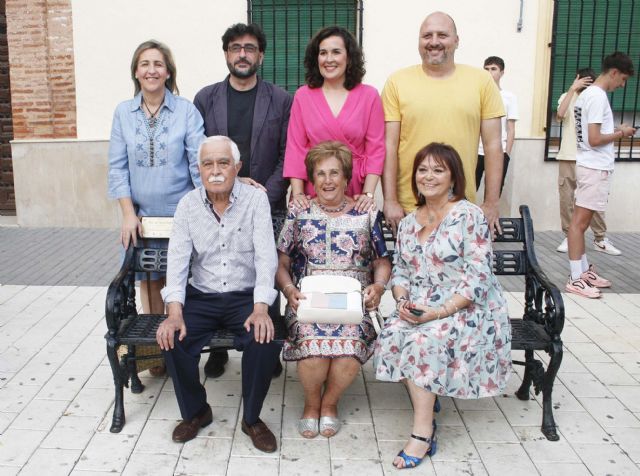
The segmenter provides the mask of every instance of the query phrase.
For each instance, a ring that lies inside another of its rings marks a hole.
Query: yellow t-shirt
[[[427,76],[419,64],[397,71],[389,77],[381,94],[386,122],[401,122],[398,152],[398,177],[397,181],[398,199],[405,211],[409,212],[415,209],[415,200],[411,187],[411,178],[414,159],[417,152],[426,145],[432,142],[442,142],[453,146],[461,156],[466,180],[466,196],[471,202],[475,201],[475,172],[481,120],[505,116],[503,101],[498,88],[489,73],[481,69],[465,65],[457,64],[454,73],[445,79],[437,79]]]

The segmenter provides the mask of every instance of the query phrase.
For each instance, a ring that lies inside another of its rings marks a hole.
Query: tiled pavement
[[[294,426],[303,403],[294,365],[288,365],[281,378],[274,380],[262,416],[279,438],[279,451],[269,456],[256,451],[239,428],[240,396],[239,354],[233,354],[226,374],[219,380],[205,381],[215,420],[198,438],[184,445],[174,444],[169,437],[179,415],[171,382],[141,374],[147,390],[136,396],[125,390],[126,424],[121,434],[109,434],[114,389],[104,348],[104,287],[116,270],[120,253],[113,230],[32,230],[0,228],[0,475],[45,475],[168,474],[289,475],[395,474],[389,463],[410,432],[411,405],[401,385],[375,382],[369,362],[341,401],[340,413],[345,425],[336,438],[307,440],[298,437]],[[564,332],[565,355],[554,390],[555,414],[562,440],[548,443],[539,431],[541,409],[538,395],[524,403],[513,396],[521,375],[515,372],[504,396],[476,401],[442,400],[443,410],[439,415],[439,451],[412,473],[444,475],[463,474],[640,475],[640,291],[635,283],[628,289],[614,277],[614,289],[597,302],[565,295],[567,321]],[[621,258],[591,252],[590,257],[605,270],[620,270],[627,282],[638,283],[640,257],[633,246],[636,234],[612,234],[613,241],[625,252]],[[545,232],[536,234],[537,255],[553,281],[560,284],[566,271],[566,255],[554,252],[559,233]],[[506,280],[512,316],[521,314],[522,296],[517,281]]]

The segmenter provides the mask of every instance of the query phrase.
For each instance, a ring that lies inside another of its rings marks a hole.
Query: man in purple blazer
[[[195,95],[194,104],[203,117],[206,136],[221,135],[228,136],[237,144],[241,154],[242,167],[237,177],[245,177],[247,182],[265,188],[270,202],[272,219],[276,241],[286,216],[286,196],[288,185],[282,174],[286,137],[292,98],[285,90],[258,77],[256,72],[262,63],[266,46],[266,38],[260,27],[255,24],[248,25],[239,23],[228,28],[222,37],[223,49],[230,75],[225,80],[205,87]],[[204,373],[209,377],[215,378],[223,375],[228,356],[226,351],[211,352]],[[273,305],[273,312],[279,312],[279,298]],[[279,375],[283,368],[279,364],[274,374]]]

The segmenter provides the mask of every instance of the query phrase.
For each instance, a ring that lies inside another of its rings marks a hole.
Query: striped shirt
[[[270,213],[270,207],[267,195],[262,191],[236,180],[230,196],[230,203],[223,215],[219,217],[215,216],[205,190],[202,186],[190,191],[180,201],[175,212],[173,227],[169,243],[166,285],[161,291],[165,303],[176,302],[184,303],[190,261],[192,256],[190,284],[204,293],[220,293],[253,289],[254,301],[271,305],[278,294],[274,287],[274,279],[277,266],[277,258]]]

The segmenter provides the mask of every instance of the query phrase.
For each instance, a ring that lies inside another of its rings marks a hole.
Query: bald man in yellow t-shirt
[[[462,157],[466,181],[466,197],[475,202],[475,172],[479,137],[482,136],[485,153],[485,199],[482,206],[491,228],[497,225],[503,157],[501,139],[501,118],[505,113],[499,90],[489,74],[481,69],[454,63],[454,56],[459,40],[454,22],[449,15],[436,11],[426,18],[420,27],[419,48],[423,63],[397,71],[389,77],[382,94],[386,126],[386,157],[383,177],[384,215],[394,230],[401,218],[416,208],[411,186],[412,167],[416,153],[430,142],[442,142],[452,145]]]

